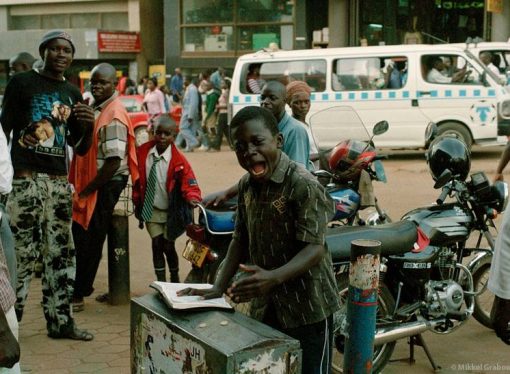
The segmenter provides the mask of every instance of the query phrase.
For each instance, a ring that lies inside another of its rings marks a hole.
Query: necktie
[[[153,158],[153,163],[150,170],[146,188],[145,196],[141,214],[143,221],[148,222],[152,216],[154,199],[157,180],[157,165],[161,158],[154,155]]]

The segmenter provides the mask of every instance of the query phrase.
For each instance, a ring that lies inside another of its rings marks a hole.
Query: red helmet
[[[346,180],[356,180],[359,176],[362,170],[367,168],[377,154],[374,148],[365,142],[356,140],[345,140],[336,145],[331,152],[329,159],[329,166],[332,173],[337,177]]]

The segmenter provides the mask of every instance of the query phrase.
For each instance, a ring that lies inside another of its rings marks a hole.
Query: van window
[[[285,85],[292,81],[298,80],[306,82],[311,88],[313,92],[321,92],[325,90],[326,82],[326,60],[301,60],[299,61],[265,62],[261,63],[254,63],[245,65],[241,74],[240,85],[240,92],[248,94],[259,94],[264,83],[271,80],[279,81]]]
[[[403,56],[389,56],[385,57],[356,58],[342,59],[333,61],[332,88],[334,91],[355,90],[399,89],[405,87],[407,80],[407,58]]]
[[[479,56],[484,52],[486,51],[491,53],[492,55],[492,62],[498,69],[501,74],[505,74],[508,69],[509,71],[510,61],[510,51],[506,50],[496,51],[498,50],[482,50],[484,51],[480,51]]]
[[[462,56],[454,55],[424,55],[421,59],[422,73],[423,79],[429,83],[438,84],[466,84],[481,85],[483,78],[479,71]]]

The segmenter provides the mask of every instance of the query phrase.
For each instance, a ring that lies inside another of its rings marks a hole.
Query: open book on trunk
[[[232,309],[234,308],[228,303],[224,297],[205,300],[206,299],[201,299],[201,296],[177,296],[176,292],[186,288],[207,289],[212,287],[212,284],[175,283],[171,283],[155,281],[150,284],[150,287],[156,289],[160,294],[165,302],[170,308],[175,309],[182,310],[198,308],[209,308]]]

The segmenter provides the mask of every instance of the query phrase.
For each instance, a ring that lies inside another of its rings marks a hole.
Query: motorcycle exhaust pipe
[[[395,325],[386,326],[378,328],[376,332],[374,341],[374,345],[379,345],[399,340],[400,339],[420,334],[424,332],[432,329],[444,321],[444,319],[435,319],[437,320],[425,321],[418,321]]]

